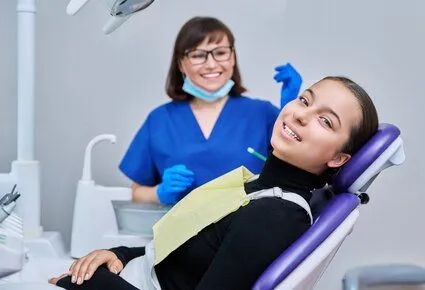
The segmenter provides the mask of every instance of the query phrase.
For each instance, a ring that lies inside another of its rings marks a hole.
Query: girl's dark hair
[[[211,43],[218,42],[227,36],[230,45],[234,48],[235,40],[233,34],[227,26],[216,18],[208,17],[194,17],[185,23],[179,32],[175,41],[173,53],[169,70],[166,82],[166,92],[171,99],[178,100],[187,100],[193,96],[188,95],[182,90],[183,82],[183,76],[179,69],[179,62],[184,56],[187,51],[195,48],[206,39]],[[235,83],[230,92],[229,95],[239,95],[246,91],[246,89],[242,84],[241,77],[237,63],[236,51],[234,49],[235,59],[235,64],[232,79]]]
[[[378,128],[379,121],[377,112],[373,102],[367,92],[359,85],[350,79],[345,77],[339,76],[330,76],[325,78],[321,80],[330,80],[335,81],[340,83],[349,90],[356,98],[361,108],[362,118],[359,124],[358,124],[352,128],[350,134],[349,138],[347,142],[343,147],[342,152],[347,153],[351,155],[358,151],[366,142],[369,139],[375,134]]]

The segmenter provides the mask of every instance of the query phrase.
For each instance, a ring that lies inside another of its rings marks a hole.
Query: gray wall
[[[420,0],[392,1],[378,0],[340,1],[336,0],[266,1],[217,0],[213,1],[182,0],[178,1],[157,0],[149,9],[136,15],[110,36],[103,35],[101,29],[108,17],[103,1],[92,1],[74,17],[67,16],[65,10],[68,0],[39,0],[37,17],[36,118],[36,157],[42,164],[42,224],[46,230],[60,230],[68,246],[76,184],[81,175],[84,148],[90,139],[100,133],[117,134],[118,142],[115,146],[105,144],[98,147],[93,157],[94,178],[99,183],[107,185],[130,185],[117,169],[117,165],[133,135],[150,110],[167,100],[164,91],[164,82],[171,54],[172,45],[178,29],[189,17],[197,15],[217,16],[231,27],[236,36],[239,61],[245,83],[253,96],[268,99],[278,105],[280,87],[272,79],[274,65],[291,61],[304,76],[305,86],[327,74],[346,74],[362,84],[374,98],[382,121],[393,122],[401,128],[408,160],[402,167],[389,170],[377,179],[370,189],[371,202],[363,208],[354,232],[345,243],[320,283],[319,289],[338,289],[342,275],[349,268],[364,264],[390,262],[410,262],[425,265],[424,194],[420,181],[423,176],[425,161],[422,152],[425,98],[423,94],[425,35],[425,2]],[[16,28],[15,1],[1,0],[0,16],[0,172],[9,171],[11,161],[16,158]]]

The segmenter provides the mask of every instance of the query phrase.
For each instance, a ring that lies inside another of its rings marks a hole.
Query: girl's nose
[[[293,116],[294,118],[300,125],[305,126],[308,122],[310,117],[310,113],[308,109],[309,108],[305,108],[301,109],[294,111]]]

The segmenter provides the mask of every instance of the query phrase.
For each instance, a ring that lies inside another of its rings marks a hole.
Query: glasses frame
[[[197,49],[193,49],[189,50],[184,53],[184,56],[188,58],[189,62],[193,65],[200,65],[206,63],[208,59],[208,57],[211,53],[212,58],[217,62],[225,62],[230,60],[232,55],[234,51],[234,47],[232,46],[219,46],[211,50]],[[226,48],[230,49],[230,53],[228,58],[225,60],[217,60],[214,55],[213,52],[217,50],[218,49],[224,49],[222,48]],[[196,51],[202,52],[206,53],[206,54],[202,62],[197,63],[193,63],[192,60],[189,55],[191,53]]]

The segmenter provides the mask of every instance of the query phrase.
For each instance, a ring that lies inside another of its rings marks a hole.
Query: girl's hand
[[[101,265],[106,264],[108,270],[116,274],[122,271],[123,267],[123,264],[113,252],[106,250],[95,250],[87,255],[73,262],[69,269],[68,273],[62,275],[56,278],[51,278],[48,282],[52,284],[56,284],[58,280],[68,275],[71,276],[71,282],[80,285],[85,281],[90,279],[94,273]]]

